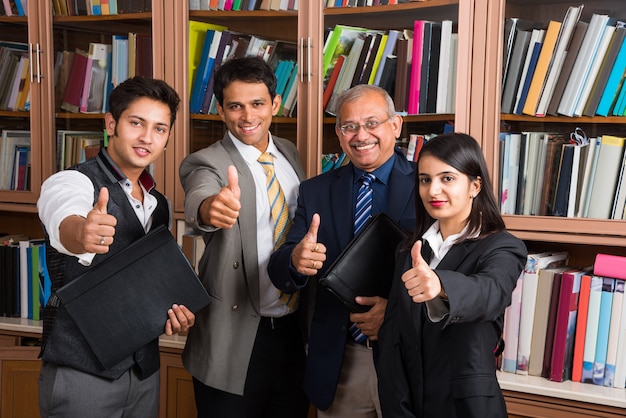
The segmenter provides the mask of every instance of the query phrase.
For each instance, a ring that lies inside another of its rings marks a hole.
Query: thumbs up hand
[[[228,179],[228,184],[221,189],[219,193],[204,200],[200,208],[201,219],[203,223],[218,228],[230,229],[236,223],[241,207],[240,199],[241,193],[238,183],[238,175],[236,166],[229,166],[227,175]]]
[[[430,268],[428,264],[421,255],[422,241],[416,241],[411,250],[412,268],[406,271],[401,278],[409,294],[414,302],[418,303],[431,300],[442,293],[442,286],[439,278],[435,272]]]
[[[317,236],[319,228],[321,222],[319,214],[315,213],[312,218],[311,224],[308,231],[300,242],[294,248],[291,259],[294,267],[300,274],[307,275],[316,275],[326,259],[326,248],[324,244],[317,242]]]
[[[92,210],[87,213],[86,220],[83,225],[82,232],[82,242],[85,252],[95,253],[100,254],[108,252],[109,246],[113,243],[117,221],[113,215],[109,215],[107,211],[107,206],[109,199],[109,193],[107,188],[103,187],[100,191],[97,201]]]

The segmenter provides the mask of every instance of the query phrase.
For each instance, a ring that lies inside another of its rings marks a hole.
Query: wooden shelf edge
[[[573,401],[609,406],[626,409],[626,389],[607,387],[569,381],[559,382],[553,382],[545,378],[534,376],[527,376],[497,371],[498,381],[502,390],[535,395],[558,399],[567,399]]]

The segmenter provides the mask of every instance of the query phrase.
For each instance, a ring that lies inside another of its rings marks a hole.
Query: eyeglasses
[[[366,133],[370,133],[376,130],[382,124],[391,120],[391,118],[383,121],[373,120],[368,121],[363,124],[357,124],[353,123],[342,125],[339,128],[342,135],[347,136],[353,136],[358,134],[360,128],[362,127]]]

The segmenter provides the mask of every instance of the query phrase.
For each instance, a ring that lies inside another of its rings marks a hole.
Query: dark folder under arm
[[[169,231],[162,225],[143,237],[59,289],[57,295],[104,367],[110,368],[143,346],[164,333],[168,310],[174,304],[184,305],[194,313],[210,303],[210,298],[194,271]]]
[[[369,310],[369,306],[358,305],[355,301],[355,296],[375,296],[388,297],[394,270],[396,246],[403,240],[407,238],[406,232],[401,228],[386,214],[381,213],[374,216],[358,235],[352,240],[326,272],[324,276],[320,278],[319,283],[338,297],[352,312],[365,312]]]

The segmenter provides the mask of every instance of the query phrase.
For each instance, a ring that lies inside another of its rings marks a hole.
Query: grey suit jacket
[[[184,366],[193,376],[208,386],[242,396],[249,362],[260,318],[256,222],[255,183],[249,168],[227,133],[222,140],[185,158],[180,167],[181,182],[185,190],[185,220],[203,232],[206,249],[200,261],[199,271],[202,282],[214,300],[207,308],[197,313],[195,325],[190,329],[183,355]],[[203,200],[218,193],[228,183],[227,168],[230,164],[237,167],[241,194],[241,207],[239,219],[232,229],[221,229],[199,224],[198,211]],[[286,139],[273,136],[274,143],[291,164],[301,181],[305,175],[295,145]]]

